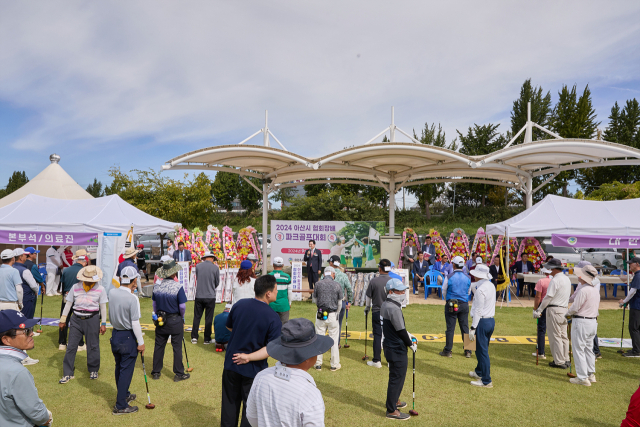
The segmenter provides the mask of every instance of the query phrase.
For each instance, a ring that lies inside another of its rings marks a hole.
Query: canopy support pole
[[[263,181],[263,187],[262,194],[263,198],[263,202],[262,229],[262,275],[266,275],[268,271],[267,259],[268,253],[267,255],[268,223],[268,193],[267,183]]]
[[[394,237],[395,233],[395,196],[396,190],[395,179],[395,175],[391,174],[389,181],[389,193],[388,191],[389,197],[389,235]]]
[[[533,178],[530,174],[525,180],[526,184],[525,195],[526,199],[525,208],[528,209],[532,207],[533,185]]]

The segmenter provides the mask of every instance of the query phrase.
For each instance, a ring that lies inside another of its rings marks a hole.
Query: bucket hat
[[[170,277],[179,272],[183,268],[174,260],[170,260],[163,263],[162,268],[157,270],[156,275],[160,278],[166,278]]]
[[[290,319],[282,328],[280,337],[272,341],[267,344],[267,352],[269,356],[287,365],[297,365],[313,357],[327,352],[334,344],[333,339],[327,336],[316,334],[315,327],[310,320],[303,318]]]
[[[89,265],[82,268],[78,273],[76,279],[82,282],[94,282],[92,283],[98,282],[102,279],[103,275],[102,270],[98,267],[93,265]]]

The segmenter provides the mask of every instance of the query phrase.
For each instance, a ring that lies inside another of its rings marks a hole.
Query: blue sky
[[[237,143],[263,126],[265,110],[269,109],[270,129],[290,151],[316,157],[337,149],[366,142],[390,123],[390,107],[395,105],[396,125],[408,131],[433,121],[441,123],[450,139],[474,123],[500,123],[502,132],[509,128],[509,112],[523,82],[527,77],[551,92],[555,102],[562,84],[590,85],[597,114],[604,129],[612,103],[640,97],[640,2],[498,2],[394,2],[369,0],[356,2],[252,2],[170,1],[94,2],[67,1],[61,2],[0,2],[0,186],[4,186],[13,170],[25,170],[31,179],[46,166],[53,151],[62,157],[61,165],[84,187],[96,178],[107,183],[109,167],[159,170],[163,162],[188,151],[214,145]]]

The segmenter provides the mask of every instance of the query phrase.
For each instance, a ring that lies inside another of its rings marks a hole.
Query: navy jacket
[[[191,254],[192,253],[188,250],[184,249],[183,252],[184,252],[183,261],[188,262],[192,261]],[[175,250],[173,254],[173,259],[176,261],[180,261],[180,252],[182,251],[176,250]]]
[[[305,254],[303,259],[307,264],[307,269],[314,272],[318,272],[322,264],[322,254],[320,250],[315,248],[312,255],[310,249],[305,250]]]
[[[422,267],[420,267],[420,261],[415,261],[413,265],[413,271],[414,275],[419,275],[420,277],[424,277],[427,273],[429,269],[429,262],[425,260],[423,261],[422,262]]]
[[[431,265],[435,264],[436,260],[436,253],[435,246],[432,244],[428,245],[424,244],[422,246],[422,253],[423,251],[425,257],[425,261],[428,261]],[[428,252],[430,255],[427,260],[426,253]]]
[[[522,273],[522,261],[520,260],[521,261],[517,261],[511,269],[511,274],[518,273]],[[533,274],[534,270],[534,269],[533,265],[531,261],[527,261],[528,272]]]

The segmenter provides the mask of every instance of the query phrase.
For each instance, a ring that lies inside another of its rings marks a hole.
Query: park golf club
[[[184,333],[182,337],[185,354],[186,361],[187,363],[187,367],[186,372],[192,372],[194,368],[190,368],[189,363],[186,344],[184,337]]]
[[[623,345],[624,327],[625,320],[625,316],[627,304],[626,302],[623,306],[622,328],[621,335],[621,339],[620,350],[616,351],[618,352],[616,353],[623,354],[626,352],[622,349]]]
[[[572,323],[571,319],[568,319],[568,328],[569,348],[569,362],[570,366],[569,367],[569,371],[566,375],[571,378],[575,378],[576,374],[572,373],[572,357],[571,336],[571,323]]]
[[[348,316],[349,310],[347,307],[346,312],[346,326],[345,339],[345,343],[344,348],[348,348],[350,347],[348,343]]]
[[[370,357],[368,357],[366,352],[367,350],[368,330],[368,312],[365,311],[365,354],[362,358],[362,360],[366,360]]]
[[[145,364],[144,359],[144,357],[141,353],[141,358],[144,376],[148,400],[148,404],[144,406],[148,409],[154,409],[155,405],[151,403],[150,398],[148,383],[146,372]]]
[[[415,350],[413,353],[413,373],[412,398],[413,400],[412,405],[412,409],[408,411],[411,416],[416,416],[419,414],[418,413],[415,409]],[[416,343],[417,343],[417,340],[413,339],[412,341]]]
[[[539,344],[537,339],[536,341],[536,366],[538,366],[539,362]],[[536,324],[539,325],[539,320],[538,318]]]
[[[41,288],[41,315],[38,324],[38,328],[35,332],[42,333],[41,323],[43,318],[43,307],[44,297],[44,293]]]

